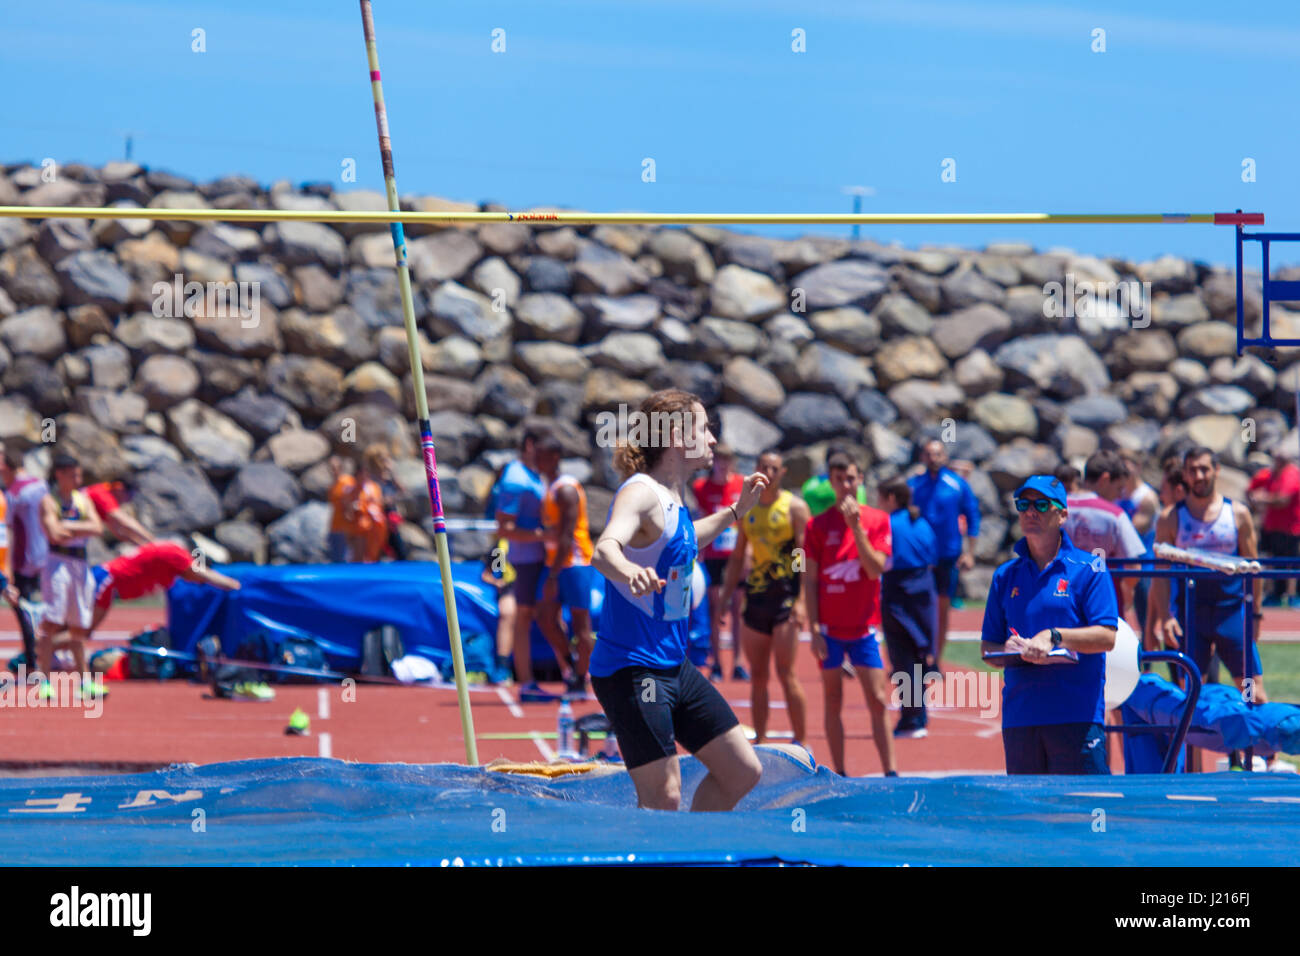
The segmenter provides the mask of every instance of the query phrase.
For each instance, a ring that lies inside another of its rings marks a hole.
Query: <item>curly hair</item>
[[[664,389],[651,394],[639,406],[637,413],[646,428],[629,428],[629,433],[616,449],[614,457],[615,467],[625,479],[638,472],[649,472],[658,464],[669,444],[669,430],[672,424],[681,424],[683,428],[690,428],[693,407],[697,404],[703,405],[701,399],[693,393],[679,389]],[[638,433],[644,436],[643,440],[634,442],[631,438]]]

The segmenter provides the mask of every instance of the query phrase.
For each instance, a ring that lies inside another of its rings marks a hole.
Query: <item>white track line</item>
[[[323,758],[332,758],[332,742],[330,733],[326,732],[318,735],[319,747],[319,756]]]
[[[1213,796],[1209,796],[1186,794],[1166,794],[1167,799],[1172,800],[1196,802],[1217,802],[1217,797]]]
[[[325,688],[318,688],[318,717],[323,720],[330,718],[329,689]]]
[[[1099,792],[1068,792],[1064,796],[1079,797],[1106,798],[1113,798],[1122,799],[1125,795],[1120,792],[1108,792],[1103,791]]]
[[[518,705],[510,693],[503,687],[498,686],[496,689],[498,695],[514,718],[524,718],[524,711]]]
[[[556,755],[546,742],[542,737],[540,732],[535,731],[530,733],[530,736],[545,760],[549,762],[556,759]]]

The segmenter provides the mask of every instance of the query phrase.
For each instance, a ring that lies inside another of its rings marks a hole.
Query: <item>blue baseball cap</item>
[[[1062,482],[1050,475],[1034,475],[1029,478],[1016,490],[1015,497],[1021,497],[1028,489],[1037,491],[1049,500],[1054,502],[1062,508],[1066,508],[1066,489]]]

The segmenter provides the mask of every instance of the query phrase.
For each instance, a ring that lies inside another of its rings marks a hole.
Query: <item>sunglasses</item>
[[[1055,506],[1053,502],[1044,498],[1035,499],[1019,498],[1014,501],[1017,511],[1022,513],[1033,509],[1040,513],[1045,513],[1050,509]]]

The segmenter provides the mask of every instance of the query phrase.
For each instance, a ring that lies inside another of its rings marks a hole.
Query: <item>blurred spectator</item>
[[[154,536],[123,506],[128,504],[134,496],[135,489],[133,480],[104,482],[87,485],[83,490],[98,512],[107,531],[118,539],[139,546],[154,542]]]
[[[725,675],[721,654],[721,631],[722,619],[727,610],[722,600],[722,589],[726,565],[737,544],[738,530],[734,523],[705,547],[700,556],[708,577],[708,597],[710,605],[710,643],[713,662],[710,679],[719,682]],[[694,481],[692,487],[701,514],[710,515],[737,503],[745,478],[734,470],[735,455],[727,445],[719,444],[713,449],[713,463],[709,474]],[[735,591],[730,606],[733,655],[733,679],[748,680],[748,674],[741,663],[741,642],[739,628],[741,605],[740,593]]]
[[[1127,471],[1127,477],[1122,487],[1120,496],[1115,502],[1130,518],[1144,545],[1143,558],[1154,558],[1153,551],[1156,521],[1162,506],[1158,492],[1142,478],[1142,459],[1134,452],[1120,452]],[[1144,631],[1151,578],[1138,578],[1134,590],[1135,610],[1140,627],[1139,634]]]
[[[387,522],[383,506],[383,494],[378,478],[384,472],[387,453],[383,446],[376,444],[367,448],[363,454],[355,476],[343,473],[341,467],[332,461],[330,466],[339,470],[330,497],[334,512],[331,527],[332,547],[338,547],[338,540],[332,536],[341,533],[346,543],[345,560],[356,562],[373,562],[378,560],[387,538]]]
[[[1081,491],[1066,493],[1067,512],[1062,527],[1075,547],[1108,560],[1142,558],[1146,548],[1128,516],[1115,502],[1127,478],[1127,468],[1118,454],[1111,451],[1101,451],[1093,454],[1086,462]],[[1133,577],[1113,577],[1121,616],[1132,603],[1136,584]]]
[[[808,478],[801,487],[800,495],[809,508],[811,516],[815,517],[828,510],[836,501],[836,494],[831,485],[828,471]],[[839,445],[831,444],[825,449],[826,462],[838,455],[850,454],[848,449]],[[857,492],[859,504],[867,504],[866,487],[860,485]]]
[[[23,453],[18,447],[8,446],[0,456],[0,485],[4,486],[8,506],[6,520],[9,545],[11,576],[3,595],[13,609],[21,631],[25,658],[31,671],[36,659],[36,626],[32,618],[20,608],[20,600],[39,601],[41,592],[40,577],[45,566],[49,545],[40,521],[41,504],[50,489],[45,480],[27,474],[23,468]]]
[[[1159,491],[1159,499],[1161,510],[1175,506],[1181,503],[1186,495],[1186,486],[1180,461],[1163,466],[1163,476]]]
[[[341,455],[331,455],[327,462],[333,478],[328,498],[332,507],[332,514],[328,542],[330,560],[338,564],[348,561],[348,545],[347,530],[349,524],[344,512],[342,501],[355,480],[349,472],[347,462]]]
[[[1248,497],[1257,514],[1261,516],[1261,552],[1267,556],[1281,558],[1296,558],[1300,553],[1300,471],[1291,454],[1283,450],[1280,445],[1273,449],[1272,466],[1260,469],[1252,478],[1248,487]],[[1296,581],[1292,579],[1275,579],[1269,583],[1264,603],[1271,606],[1294,602]]]

